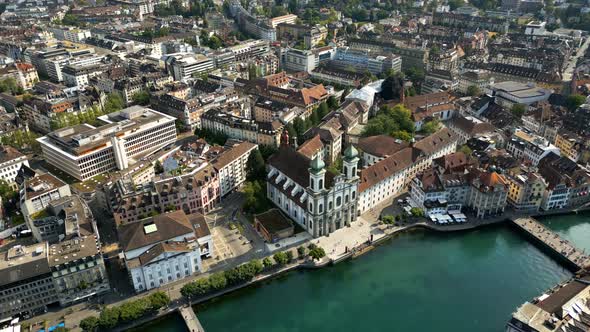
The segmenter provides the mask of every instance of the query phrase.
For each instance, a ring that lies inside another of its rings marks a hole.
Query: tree
[[[301,246],[297,248],[297,251],[300,258],[303,258],[305,255],[306,251],[305,247]]]
[[[160,160],[156,160],[156,162],[154,164],[154,170],[155,174],[161,174],[165,171],[164,170],[162,163],[161,164]]]
[[[464,145],[458,149],[458,151],[464,153],[467,157],[471,156],[473,152],[471,148],[468,147],[470,146]]]
[[[422,209],[415,207],[414,207],[410,209],[410,214],[415,217],[423,217],[424,215],[424,211]]]
[[[399,130],[392,132],[391,136],[398,139],[406,142],[410,142],[412,140],[413,136],[413,135],[403,130]]]
[[[338,100],[337,100],[335,96],[331,95],[327,100],[327,105],[330,110],[336,110],[339,106]]]
[[[224,289],[227,285],[227,281],[223,273],[219,272],[214,274],[209,277],[210,284],[212,289],[217,290]]]
[[[135,93],[132,98],[134,103],[140,105],[144,106],[149,104],[150,102],[150,96],[149,92],[142,90],[142,91]]]
[[[262,262],[264,267],[264,269],[268,269],[272,267],[273,266],[273,262],[272,261],[269,257],[265,257]]]
[[[259,274],[260,273],[264,270],[264,266],[263,262],[257,259],[255,259],[251,261],[247,264],[250,264],[254,269],[255,274]]]
[[[97,331],[99,324],[99,320],[98,318],[94,316],[84,318],[79,325],[82,330],[86,332],[93,332]]]
[[[224,145],[227,140],[229,137],[223,133],[204,128],[202,129],[199,128],[195,129],[195,134],[198,138],[202,138],[206,140],[206,142],[212,145],[216,144],[219,145]]]
[[[266,197],[266,183],[261,180],[259,181],[246,181],[244,184],[243,189],[245,200],[243,207],[244,210],[250,213],[260,213],[269,210],[269,205],[268,201]]]
[[[420,82],[424,80],[425,78],[425,74],[423,69],[413,66],[415,67],[408,68],[405,72],[405,76],[410,80],[413,82]]]
[[[330,110],[326,102],[321,102],[317,109],[317,110],[320,121],[328,114]]]
[[[290,250],[286,252],[287,258],[289,263],[290,262],[293,260],[294,256],[293,252]]]
[[[113,307],[111,308],[105,308],[101,313],[99,317],[99,324],[100,328],[109,330],[116,326],[119,323],[120,311],[118,307]]]
[[[511,112],[515,117],[520,118],[525,114],[526,110],[526,109],[525,105],[521,104],[514,104],[511,109]]]
[[[274,261],[279,265],[283,265],[287,264],[289,260],[287,254],[284,252],[279,252],[273,255],[273,257]]]
[[[125,103],[122,97],[119,93],[110,93],[107,97],[103,107],[104,111],[105,114],[109,114],[120,110],[125,106]]]
[[[431,120],[426,122],[422,127],[422,132],[429,135],[435,133],[440,128],[441,124],[439,119],[437,118],[435,118]]]
[[[18,85],[15,78],[13,77],[6,77],[0,81],[0,92],[10,92],[13,94],[22,94],[23,92],[22,87],[18,86]]]
[[[362,136],[371,136],[385,134],[405,140],[410,140],[414,132],[414,123],[411,117],[411,112],[401,104],[397,104],[395,107],[383,106],[376,116],[370,119],[364,129]]]
[[[156,293],[151,294],[148,298],[151,305],[151,310],[158,310],[161,308],[168,306],[170,302],[170,298],[169,297],[166,293],[162,292],[154,292]]]
[[[385,79],[382,83],[381,87],[382,91],[381,92],[381,96],[386,100],[400,99],[400,94],[403,88],[404,80],[404,74],[397,72],[399,73],[394,73],[385,78]]]
[[[566,98],[566,106],[568,110],[573,111],[577,109],[578,107],[584,103],[586,99],[584,96],[580,95],[571,95]]]
[[[247,163],[247,181],[266,180],[266,169],[264,160],[261,153],[259,149],[254,149],[250,154]]]
[[[309,251],[309,253],[310,257],[314,260],[318,260],[318,261],[326,255],[324,249],[320,247],[317,247]]]
[[[184,285],[181,289],[181,294],[185,297],[189,297],[194,296],[203,295],[210,291],[212,287],[209,278],[202,278]]]
[[[475,85],[470,85],[467,89],[467,95],[472,96],[479,96],[481,94],[481,90]]]
[[[458,8],[464,5],[465,3],[465,1],[463,0],[449,0],[448,3],[450,7],[451,11],[453,11]]]

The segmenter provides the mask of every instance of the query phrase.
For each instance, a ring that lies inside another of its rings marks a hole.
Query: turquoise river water
[[[444,234],[421,230],[400,235],[369,253],[357,259],[319,270],[294,272],[273,280],[195,307],[198,316],[207,332],[232,331],[248,332],[255,331],[289,332],[302,331],[393,331],[416,332],[424,331],[459,332],[465,331],[500,332],[516,307],[557,283],[570,277],[571,273],[508,226],[495,226],[482,229],[458,233]],[[590,251],[590,217],[575,215],[546,218],[543,222],[580,247]],[[177,316],[171,316],[142,327],[141,332],[185,331],[184,322]]]

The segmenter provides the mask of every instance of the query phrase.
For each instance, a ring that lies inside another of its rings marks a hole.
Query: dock
[[[184,320],[189,332],[205,332],[204,328],[203,327],[197,317],[196,314],[191,306],[181,306],[180,308],[179,306],[179,311],[183,319]]]
[[[535,219],[530,217],[512,219],[512,223],[518,228],[529,235],[539,243],[551,251],[562,260],[572,267],[576,271],[582,268],[590,266],[590,258],[584,251],[577,248],[571,243],[569,241],[562,238],[556,233],[546,227]]]

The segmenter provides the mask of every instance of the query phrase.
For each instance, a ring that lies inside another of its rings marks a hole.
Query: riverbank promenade
[[[193,309],[190,305],[186,305],[188,306],[183,306],[179,308],[179,312],[184,320],[189,332],[205,332],[205,330],[201,324],[196,314]]]
[[[584,251],[577,248],[567,240],[563,239],[556,233],[546,227],[533,218],[527,217],[514,219],[511,221],[518,227],[529,234],[534,238],[548,247],[561,256],[573,266],[578,269],[590,266],[590,257],[584,253]]]

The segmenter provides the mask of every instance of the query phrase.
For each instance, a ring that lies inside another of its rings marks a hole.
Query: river
[[[508,226],[495,226],[482,229],[458,233],[444,234],[421,230],[400,235],[369,253],[354,260],[316,271],[299,271],[195,307],[197,314],[207,332],[230,331],[248,332],[253,331],[291,332],[298,331],[429,331],[469,331],[496,332],[503,331],[506,322],[516,307],[557,283],[568,278],[572,274]],[[587,220],[579,220],[580,216],[563,216],[544,219],[544,223],[553,228],[558,224],[560,234],[571,234],[569,239],[577,244],[578,237],[590,245],[590,240],[579,234],[583,230],[590,235],[590,226]],[[184,324],[178,317],[170,317],[140,328],[142,332],[185,331]]]

